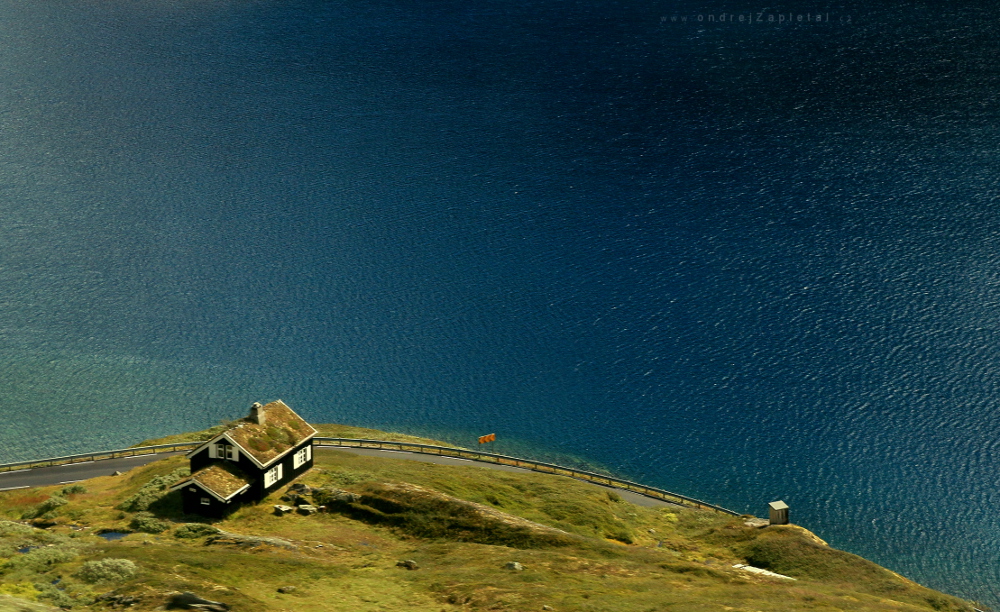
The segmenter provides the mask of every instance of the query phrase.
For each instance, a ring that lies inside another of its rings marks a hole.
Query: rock
[[[541,610],[550,611],[555,609],[548,605],[543,605]]]
[[[651,535],[656,533],[655,529],[650,528],[649,530],[648,528],[648,533],[651,534]]]
[[[336,488],[322,488],[318,489],[313,489],[311,493],[313,501],[317,503],[326,505],[340,503],[345,504],[358,502],[360,498],[359,494]]]
[[[310,500],[300,495],[292,493],[290,493],[281,497],[281,500],[286,502],[295,506],[305,505],[310,503]]]
[[[417,563],[413,560],[406,560],[402,561],[398,561],[396,564],[397,567],[402,567],[409,570],[417,570],[419,567]]]
[[[516,571],[522,571],[525,569],[523,565],[518,562],[512,562],[505,563],[505,569]]]
[[[284,539],[275,537],[247,536],[219,530],[217,535],[211,536],[206,539],[206,545],[229,545],[238,546],[244,548],[254,548],[263,545],[267,545],[294,550],[298,547],[289,541]]]
[[[300,514],[309,515],[316,514],[319,510],[316,506],[307,504],[303,504],[298,507],[298,511]]]
[[[130,607],[141,602],[141,597],[126,595],[118,595],[111,593],[106,593],[98,597],[97,596],[97,601],[106,603],[107,604],[114,608],[126,607]]]
[[[201,610],[211,612],[226,612],[230,610],[229,604],[208,600],[200,597],[191,592],[186,592],[172,595],[167,605],[167,609],[180,609]]]
[[[312,491],[311,487],[305,484],[301,483],[295,483],[288,487],[287,492],[302,495],[310,495]]]
[[[284,594],[294,593],[297,590],[295,586],[282,586],[277,589],[278,592]]]
[[[754,517],[744,522],[745,526],[753,528],[761,528],[766,527],[770,524],[768,519]]]
[[[288,506],[279,504],[274,506],[274,514],[278,516],[282,516],[295,510],[295,508]]]
[[[115,470],[116,471],[111,474],[113,476],[120,476],[124,474],[124,472]]]

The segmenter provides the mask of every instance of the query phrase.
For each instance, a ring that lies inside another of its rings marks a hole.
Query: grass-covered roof
[[[258,410],[264,415],[263,424],[252,422],[249,418],[243,419],[226,432],[227,436],[239,445],[262,465],[266,465],[276,458],[316,433],[315,429],[280,400],[267,404]]]

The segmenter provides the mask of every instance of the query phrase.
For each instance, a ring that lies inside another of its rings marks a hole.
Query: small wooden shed
[[[789,506],[784,502],[780,500],[769,503],[769,525],[782,525],[789,524]]]

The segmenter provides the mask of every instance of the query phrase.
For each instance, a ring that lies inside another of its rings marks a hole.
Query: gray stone
[[[336,488],[325,488],[321,489],[313,489],[312,496],[314,500],[324,503],[353,503],[360,500],[360,496],[356,493]]]
[[[283,594],[287,594],[295,592],[297,590],[295,586],[282,586],[277,589],[278,592]]]
[[[522,571],[525,569],[523,565],[518,562],[511,561],[505,564],[504,568],[509,570],[518,571]]]
[[[285,505],[279,505],[274,505],[274,513],[278,516],[282,516],[295,510],[295,508]]]
[[[549,611],[554,610],[554,608],[548,605],[543,605],[542,608],[542,610]]]
[[[316,506],[308,504],[303,504],[298,507],[298,513],[306,515],[312,515],[317,513],[319,509]]]
[[[745,521],[744,524],[745,526],[753,528],[761,528],[769,526],[769,520],[761,518],[754,517]]]
[[[408,570],[415,570],[419,568],[418,564],[413,560],[406,560],[402,561],[398,561],[396,565],[398,567],[402,567]]]
[[[306,484],[300,483],[294,483],[288,487],[287,492],[302,495],[308,495],[312,493],[312,488]]]
[[[229,604],[208,600],[200,597],[191,592],[185,592],[178,594],[174,594],[168,602],[167,609],[183,609],[200,610],[212,612],[226,612],[230,610]]]

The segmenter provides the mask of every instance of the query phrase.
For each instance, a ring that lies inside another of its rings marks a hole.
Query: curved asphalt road
[[[110,475],[117,471],[125,472],[135,467],[144,465],[163,458],[184,454],[184,451],[82,462],[57,466],[37,468],[0,473],[0,491],[4,491],[57,484],[66,484],[101,476]],[[363,448],[324,446],[314,446],[315,450],[332,450],[359,455],[393,458],[448,465],[470,465],[488,469],[513,472],[533,472],[528,469],[458,458],[400,451]],[[678,506],[668,502],[640,495],[630,491],[588,482],[586,484],[615,492],[624,499],[637,505],[649,507]]]
[[[145,465],[154,461],[184,453],[182,451],[158,454],[149,454],[130,457],[81,462],[50,467],[33,468],[0,473],[0,491],[70,483],[100,476],[112,475],[116,471],[124,472],[138,466]]]

